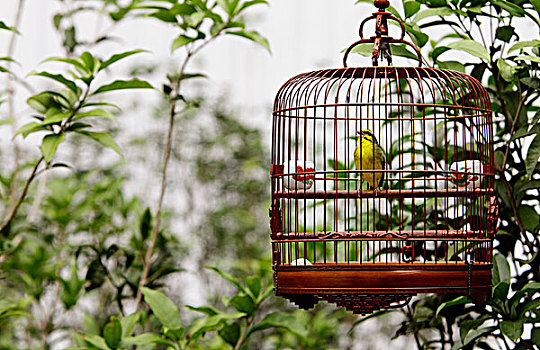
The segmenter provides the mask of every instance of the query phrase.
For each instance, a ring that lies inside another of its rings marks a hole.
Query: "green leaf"
[[[110,320],[105,326],[103,332],[103,336],[108,347],[112,349],[117,349],[122,339],[122,326],[120,321],[117,317],[113,316]]]
[[[249,335],[255,332],[271,328],[282,328],[286,329],[304,339],[308,336],[308,333],[306,325],[299,322],[299,321],[295,315],[282,312],[276,312],[269,314],[262,320],[251,328],[248,334]]]
[[[74,131],[82,129],[85,129],[91,127],[92,125],[86,123],[82,123],[76,122],[78,123],[73,123],[69,125],[66,129],[66,131]]]
[[[431,54],[431,59],[436,62],[437,62],[439,56],[445,52],[446,52],[451,49],[445,46],[440,46],[435,48],[434,48]]]
[[[149,237],[151,228],[152,216],[152,212],[151,214],[150,208],[147,207],[144,212],[141,218],[139,228],[140,226],[140,230],[141,237],[144,241],[145,240]]]
[[[449,301],[441,304],[437,309],[435,316],[438,317],[440,312],[446,308],[453,306],[458,305],[466,304],[472,302],[465,296],[461,296]]]
[[[97,108],[86,112],[80,112],[75,115],[72,120],[76,120],[81,119],[87,117],[101,117],[109,119],[115,119],[115,116],[110,112],[104,109]]]
[[[12,58],[10,57],[0,57],[0,61],[3,61],[15,63],[20,64]]]
[[[515,34],[515,30],[514,27],[510,26],[501,26],[496,29],[496,38],[497,38],[507,43],[509,43],[511,39]]]
[[[499,70],[499,72],[501,76],[505,81],[512,82],[514,79],[514,68],[503,59],[498,59],[497,62],[497,66]]]
[[[20,134],[22,134],[23,138],[24,138],[31,133],[40,131],[44,131],[49,130],[46,126],[39,123],[34,122],[30,122],[30,123],[24,125],[19,128],[14,135],[14,137]]]
[[[520,317],[524,317],[522,316],[528,311],[536,310],[540,308],[540,298],[537,298],[526,303],[523,307],[520,314]]]
[[[228,12],[228,0],[216,0],[216,2],[220,8],[221,7],[224,11]]]
[[[520,81],[521,82],[525,85],[534,89],[539,89],[540,87],[540,79],[536,78],[532,78],[526,77],[525,78],[521,78]]]
[[[144,296],[146,302],[150,307],[155,315],[161,323],[164,326],[168,328],[173,328],[173,329],[181,327],[179,311],[175,304],[166,296],[163,293],[144,287],[141,290]]]
[[[530,232],[535,232],[535,228],[540,224],[540,217],[535,209],[536,208],[534,208],[530,206],[523,205],[519,206],[518,211],[522,220],[522,223],[525,229]]]
[[[105,69],[114,63],[119,61],[125,58],[142,52],[146,52],[146,50],[138,49],[121,53],[112,55],[111,57],[102,62],[99,68],[99,72],[100,71]]]
[[[65,113],[60,110],[56,108],[50,108],[45,114],[45,118],[43,121],[42,125],[47,125],[60,123],[63,120],[69,117],[69,113]]]
[[[513,60],[518,61],[529,61],[533,62],[540,63],[540,57],[536,56],[526,55],[522,55],[518,56]]]
[[[494,326],[488,326],[490,327],[485,327],[473,330],[468,333],[463,342],[463,347],[467,346],[473,342],[477,339],[493,332],[498,327]]]
[[[71,271],[70,278],[66,280],[61,278],[60,281],[62,283],[62,287],[61,299],[65,306],[66,310],[68,310],[76,304],[79,298],[81,291],[85,281],[78,278],[78,270],[77,266],[76,259],[75,260],[72,266]]]
[[[93,107],[100,106],[110,107],[115,109],[120,110],[120,109],[121,108],[114,104],[105,102],[93,102],[89,103],[86,103],[81,106],[81,109],[89,107]]]
[[[234,15],[236,9],[239,3],[239,0],[227,0],[228,4],[227,9],[226,9],[228,13],[230,16]]]
[[[510,305],[514,305],[519,302],[524,295],[529,292],[535,292],[540,291],[540,282],[531,282],[533,283],[529,283],[526,285],[520,290],[514,294],[510,300]]]
[[[262,282],[260,276],[254,276],[246,278],[246,285],[248,289],[251,293],[255,299],[257,299],[262,289]]]
[[[491,59],[489,53],[485,47],[481,44],[472,40],[465,39],[454,42],[447,45],[449,48],[466,52],[472,55],[480,58],[490,63]]]
[[[540,327],[536,327],[532,329],[531,336],[531,340],[536,346],[540,346]]]
[[[222,277],[229,281],[231,283],[238,288],[238,290],[246,294],[248,293],[242,284],[238,281],[231,275],[227,273],[220,270],[219,268],[215,267],[207,266],[207,268],[212,270],[216,272]]]
[[[137,312],[135,312],[131,314],[126,316],[121,319],[122,337],[123,338],[129,337],[133,334],[134,328],[136,324],[139,320],[141,315]]]
[[[236,14],[240,14],[241,13],[246,9],[255,5],[261,4],[265,4],[268,5],[268,2],[265,0],[249,0],[251,1],[246,1],[242,3],[238,9],[237,8]]]
[[[252,298],[246,295],[235,295],[235,296],[231,298],[229,302],[231,306],[232,306],[238,311],[246,314],[249,316],[253,315],[255,304],[254,306],[254,302]]]
[[[417,1],[404,1],[403,4],[405,14],[405,18],[409,18],[411,17],[420,10],[420,3]]]
[[[148,83],[148,82],[137,79],[133,79],[131,80],[117,80],[112,83],[105,85],[100,86],[97,90],[92,93],[94,95],[106,92],[125,89],[153,89],[153,86]]]
[[[62,84],[68,88],[76,94],[79,94],[80,89],[77,86],[74,82],[60,74],[54,74],[47,72],[33,72],[29,75],[33,75],[45,77],[56,81]]]
[[[539,47],[540,45],[540,40],[534,40],[530,41],[521,41],[513,45],[508,51],[508,53],[510,53],[516,50],[517,50],[529,47]]]
[[[85,312],[83,313],[82,322],[82,330],[87,334],[99,335],[101,332],[101,327],[98,323],[92,316]]]
[[[270,53],[271,53],[271,49],[268,40],[261,35],[261,34],[256,31],[251,31],[237,30],[233,31],[231,30],[226,32],[229,34],[239,36],[245,38],[254,42],[262,46]]]
[[[80,59],[88,72],[94,72],[96,68],[96,64],[99,64],[99,62],[90,52],[86,51],[81,54]]]
[[[177,50],[177,49],[186,45],[198,39],[194,38],[192,38],[183,34],[181,35],[179,35],[173,42],[171,46],[171,52],[173,52]]]
[[[178,23],[178,18],[177,20],[176,14],[172,13],[170,10],[166,9],[160,9],[156,11],[149,14],[148,15],[148,16],[153,17],[163,22],[170,23],[174,23],[174,24]]]
[[[147,346],[151,344],[171,344],[166,341],[156,334],[152,333],[145,333],[132,337],[126,337],[121,341],[122,348],[126,348],[134,346]]]
[[[42,62],[42,63],[50,61],[60,62],[69,64],[73,66],[78,70],[85,73],[90,73],[87,68],[82,62],[81,60],[68,58],[58,57],[51,57],[46,59]]]
[[[441,69],[445,69],[457,71],[465,73],[465,67],[463,63],[455,61],[438,61],[437,63]]]
[[[509,283],[505,281],[502,281],[493,287],[492,293],[493,297],[495,297],[501,300],[505,301],[507,298],[508,293],[509,289]]]
[[[234,347],[237,343],[240,336],[241,331],[240,326],[236,323],[233,323],[226,325],[219,330],[218,334],[223,340],[229,344]]]
[[[15,119],[13,118],[3,118],[1,119],[0,120],[0,126],[5,125],[10,125],[14,123],[15,121]]]
[[[53,107],[58,106],[58,103],[54,100],[53,95],[47,92],[42,92],[38,94],[33,96],[27,99],[27,104],[36,111],[40,113],[45,114],[49,108]]]
[[[497,285],[499,282],[503,281],[510,284],[510,280],[511,276],[510,271],[510,267],[506,257],[501,254],[496,254],[493,258],[493,272],[492,281],[493,285]]]
[[[526,167],[527,175],[529,179],[532,179],[532,176],[537,164],[540,157],[540,134],[537,134],[536,136],[531,143],[527,152],[526,163]]]
[[[65,134],[49,134],[44,137],[41,146],[41,151],[46,163],[49,163],[55,154],[59,145],[65,140]]]
[[[207,306],[195,307],[188,305],[185,307],[193,311],[200,312],[209,316],[213,316],[218,314],[219,313],[220,313],[217,309],[211,306]]]
[[[196,320],[192,325],[190,329],[191,336],[189,342],[196,340],[200,336],[205,333],[211,331],[215,331],[222,327],[227,321],[244,317],[247,315],[243,313],[235,313],[227,314],[223,313],[214,316],[206,317],[201,318]]]
[[[497,6],[498,6],[507,11],[510,15],[518,17],[524,17],[525,15],[525,10],[521,7],[508,1],[502,0],[492,0],[491,3],[492,3]]]
[[[407,32],[415,42],[420,48],[424,46],[428,41],[429,40],[429,36],[422,31],[418,26],[405,23],[405,27]]]
[[[500,322],[500,329],[502,333],[515,342],[520,338],[523,333],[524,328],[524,324],[523,320],[518,320],[516,321],[504,321]]]
[[[460,336],[459,340],[461,341],[460,344],[464,341],[467,335],[472,329],[476,329],[486,322],[486,321],[491,318],[487,315],[483,315],[475,319],[466,319],[459,323],[459,329]]]
[[[440,7],[436,8],[430,8],[420,12],[414,17],[413,22],[416,23],[422,20],[423,19],[433,16],[442,16],[440,17],[448,16],[454,14],[454,12],[451,8],[447,7]]]
[[[90,334],[92,335],[85,335],[83,336],[83,340],[89,344],[90,344],[99,349],[106,350],[110,350],[105,341],[102,337],[96,335]]]
[[[105,147],[110,148],[114,150],[120,155],[122,155],[121,151],[117,144],[114,141],[112,137],[109,133],[103,132],[97,132],[81,130],[76,130],[77,133],[87,136],[93,139],[101,144]]]
[[[204,74],[200,73],[185,73],[181,75],[181,80],[185,80],[197,78],[206,78],[208,77]]]
[[[20,33],[15,27],[9,26],[4,22],[2,21],[0,21],[0,30],[6,30],[11,31],[17,34],[21,34]]]

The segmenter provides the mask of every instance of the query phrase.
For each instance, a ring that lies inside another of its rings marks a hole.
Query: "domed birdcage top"
[[[422,67],[421,51],[412,43],[405,40],[405,27],[402,21],[385,10],[389,5],[389,1],[375,1],[378,10],[360,24],[360,39],[345,51],[343,68],[320,70],[297,75],[283,85],[276,96],[273,114],[271,173],[272,177],[272,198],[270,213],[276,293],[306,308],[323,299],[345,307],[357,313],[368,313],[423,292],[449,292],[467,294],[481,303],[490,291],[492,243],[497,224],[497,208],[494,186],[494,155],[491,105],[487,91],[478,80],[466,74],[449,70]],[[392,44],[413,47],[419,62],[417,67],[396,67],[392,65]],[[347,67],[348,55],[360,44],[373,44],[372,67]],[[399,38],[390,37],[388,30],[388,20],[397,21],[402,31]],[[364,38],[364,25],[373,18],[376,22],[375,36]],[[388,66],[378,66],[379,60],[387,60]]]

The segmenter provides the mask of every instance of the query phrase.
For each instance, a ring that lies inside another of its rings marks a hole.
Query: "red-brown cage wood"
[[[448,70],[414,67],[375,66],[321,70],[293,76],[279,91],[274,103],[271,164],[272,194],[270,217],[276,294],[286,297],[306,309],[321,300],[333,302],[356,313],[368,313],[396,302],[405,300],[418,293],[442,292],[468,295],[481,303],[491,290],[492,242],[497,223],[494,187],[493,137],[490,102],[486,91],[480,82],[468,75]],[[385,170],[357,169],[354,160],[354,150],[362,145],[356,133],[368,129],[373,133],[386,157]],[[382,185],[376,189],[361,181],[361,175],[382,174]]]

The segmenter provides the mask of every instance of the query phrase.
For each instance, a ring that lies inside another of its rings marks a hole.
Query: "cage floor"
[[[477,304],[483,304],[491,290],[491,272],[492,264],[484,263],[467,264],[460,261],[446,262],[415,262],[400,264],[359,262],[353,263],[317,263],[310,265],[275,265],[275,288],[276,294],[287,298],[301,307],[310,308],[320,300],[326,300],[336,304],[356,313],[364,314],[373,312],[379,309],[388,307],[392,304],[404,301],[419,293],[451,293],[467,295]]]

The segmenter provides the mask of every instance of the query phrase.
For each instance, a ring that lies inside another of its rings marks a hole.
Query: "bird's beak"
[[[363,132],[362,131],[358,131],[355,133],[359,136],[363,136]]]

